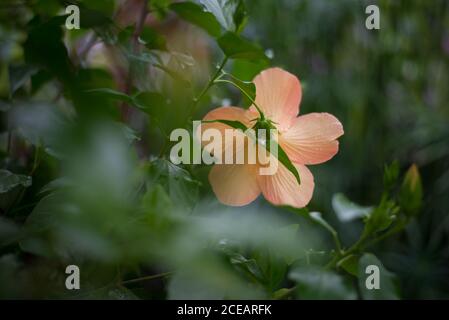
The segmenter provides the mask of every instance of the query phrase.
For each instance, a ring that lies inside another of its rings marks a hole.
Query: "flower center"
[[[256,135],[258,142],[265,146],[268,146],[270,142],[272,131],[270,130],[276,130],[277,133],[277,129],[274,122],[264,117],[262,117],[257,119],[255,124],[252,128],[254,131]]]
[[[259,129],[263,129],[267,131],[268,131],[271,129],[276,129],[275,124],[272,120],[264,118],[258,118],[255,124],[252,128],[253,129],[257,132]]]

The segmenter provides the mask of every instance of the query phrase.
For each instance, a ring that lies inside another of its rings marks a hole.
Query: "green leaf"
[[[86,92],[93,94],[98,95],[106,99],[110,99],[124,102],[132,106],[137,108],[151,116],[156,118],[156,119],[160,120],[161,112],[166,110],[166,99],[160,94],[156,92],[139,92],[133,96],[130,96],[124,93],[108,88],[100,88],[96,89],[89,90]],[[130,127],[126,127],[124,131],[125,135],[128,139],[128,141],[132,142],[135,140],[140,140],[137,134]]]
[[[46,184],[39,192],[39,194],[49,193],[54,192],[59,189],[67,188],[73,186],[73,182],[69,179],[66,177],[61,177],[56,179],[55,179]]]
[[[244,132],[248,129],[244,124],[239,121],[235,120],[223,120],[220,119],[216,120],[204,120],[201,122],[206,123],[222,123],[231,127],[235,129],[241,130]]]
[[[286,262],[285,257],[279,256],[278,252],[275,252],[271,250],[258,250],[255,255],[255,259],[261,270],[263,275],[263,283],[266,288],[269,292],[273,292],[278,289],[280,284],[285,277],[288,267]]]
[[[169,3],[170,5],[171,0],[153,0],[149,2],[150,9],[153,9],[157,15],[157,17],[161,19],[165,18],[166,15],[169,8]]]
[[[37,72],[37,69],[34,67],[26,65],[20,65],[16,66],[10,65],[8,68],[10,96],[12,97],[14,93],[26,83],[30,78],[33,75]]]
[[[223,35],[217,39],[218,44],[226,56],[233,59],[261,60],[267,59],[267,58],[261,47],[245,38],[234,33],[230,32],[227,32]]]
[[[171,220],[168,218],[171,217],[173,207],[173,201],[172,201],[162,185],[156,184],[147,189],[147,190],[143,196],[141,203],[144,221],[155,230],[162,234],[169,229],[171,225]]]
[[[374,207],[364,207],[350,201],[343,193],[338,193],[333,195],[332,202],[332,206],[337,216],[341,222],[348,222],[356,219],[365,217],[370,214]]]
[[[18,226],[12,221],[8,219],[4,218],[0,216],[0,247],[6,245],[7,245],[14,241],[18,239],[19,234],[20,230]]]
[[[62,16],[56,16],[45,22],[41,23],[39,17],[34,18],[29,24],[30,28],[27,39],[23,45],[25,60],[28,65],[37,66],[45,68],[55,75],[68,82],[70,80],[70,75],[73,67],[68,55],[66,47],[62,39],[64,34],[62,28],[66,18]]]
[[[323,227],[330,233],[334,236],[338,235],[337,234],[336,230],[326,221],[322,218],[321,213],[317,212],[310,212],[309,215],[310,218],[317,223]]]
[[[100,12],[106,16],[110,16],[113,15],[115,8],[115,0],[87,0],[89,1],[84,0],[82,5],[86,5],[89,9],[94,10]]]
[[[128,103],[133,103],[133,98],[128,95],[119,91],[113,89],[107,88],[100,88],[96,89],[92,89],[87,91],[89,93],[100,95],[101,97],[122,101]]]
[[[181,70],[185,71],[185,67],[191,67],[194,63],[193,58],[187,55],[181,53],[175,52],[171,52],[169,53],[156,50],[150,50],[152,51],[142,53],[137,55],[128,53],[128,57],[132,63],[141,62],[147,63],[163,71],[168,75],[175,80],[179,82],[179,84],[186,87],[190,87],[191,83],[187,75],[182,72]],[[164,64],[162,60],[166,60],[168,54],[168,63]],[[162,52],[164,56],[161,55]]]
[[[246,11],[242,0],[200,0],[204,7],[215,16],[216,20],[221,24],[224,29],[228,31],[239,32],[243,27],[246,21]]]
[[[383,177],[384,188],[387,190],[391,190],[396,183],[399,175],[399,162],[394,160],[391,164],[387,165],[385,165]]]
[[[419,172],[417,167],[414,163],[409,169],[405,175],[399,194],[399,204],[401,208],[407,216],[413,216],[417,214],[421,208],[423,195],[422,184]]]
[[[57,13],[61,11],[61,1],[57,0],[38,0],[34,2],[33,3],[33,9],[37,14],[42,15],[53,16],[59,14]],[[11,1],[8,1],[8,3],[13,4],[18,2]]]
[[[256,94],[256,89],[255,84],[251,81],[244,81],[230,74],[226,74],[230,79],[225,81],[231,81],[240,91],[244,91],[246,93],[243,98],[245,101],[244,105],[249,107],[253,102],[255,100]],[[218,83],[221,80],[217,80]]]
[[[153,29],[148,27],[145,27],[139,37],[139,41],[144,44],[146,48],[150,49],[163,50],[167,50],[166,43],[166,39],[160,34]]]
[[[300,299],[316,299],[320,300],[335,299],[356,299],[356,294],[351,286],[347,283],[345,281],[343,277],[333,272],[310,268],[298,267],[290,272],[289,278],[297,283],[297,294]]]
[[[98,10],[89,8],[83,5],[84,6],[79,6],[80,10],[80,27],[86,29],[102,27],[112,23],[112,20],[102,12]]]
[[[9,191],[18,186],[28,187],[31,186],[32,182],[32,178],[30,176],[22,175],[15,174],[7,170],[1,169],[0,172],[0,193],[5,193]]]
[[[57,154],[60,150],[60,146],[58,143],[62,129],[63,131],[67,120],[59,108],[56,108],[55,105],[42,102],[21,102],[14,104],[9,117],[11,127],[16,129],[21,136],[37,147],[51,147]]]
[[[62,207],[59,194],[54,193],[43,197],[35,207],[27,218],[24,225],[24,231],[26,235],[19,243],[22,251],[33,253],[36,255],[49,257],[54,255],[54,248],[51,248],[50,240],[45,236],[60,222],[58,219],[61,215]]]
[[[107,88],[99,88],[86,91],[89,93],[95,94],[105,98],[110,99],[126,102],[132,106],[136,107],[146,113],[159,119],[160,111],[165,111],[167,102],[166,98],[159,93],[155,92],[143,91],[145,92],[139,92],[133,96],[130,96],[126,94],[113,89]]]
[[[180,2],[171,4],[169,8],[182,18],[194,24],[208,32],[212,37],[218,37],[221,33],[221,29],[220,25],[214,15],[209,12],[204,11],[200,6],[192,2]]]
[[[40,256],[47,257],[65,257],[76,255],[79,257],[89,257],[104,261],[111,261],[117,258],[118,253],[117,249],[114,245],[114,239],[101,233],[98,225],[89,225],[79,202],[72,201],[65,192],[57,191],[42,198],[27,218],[23,227],[24,236],[19,243],[21,250]],[[72,212],[83,212],[78,216],[74,217]],[[111,214],[109,218],[113,219],[114,214]]]
[[[170,53],[173,59],[183,68],[192,67],[195,65],[195,61],[193,57],[190,55],[175,51],[171,51]]]
[[[156,121],[158,125],[162,127],[166,133],[171,129],[170,125],[174,125],[168,120],[173,116],[171,115],[172,109],[169,100],[161,94],[157,92],[145,91],[144,92],[140,92],[133,96],[133,105],[150,116],[152,120]]]
[[[193,179],[192,178],[188,171],[185,170],[180,167],[173,164],[169,161],[162,159],[158,159],[151,162],[148,170],[151,183],[161,184],[167,192],[175,208],[176,209],[181,212],[190,212],[196,204],[198,199],[199,186],[199,182]]]
[[[291,161],[288,156],[283,149],[276,141],[273,141],[267,144],[267,150],[270,151],[270,143],[274,144],[276,150],[276,145],[278,150],[277,155],[278,160],[292,173],[296,179],[299,185],[301,184],[301,180],[298,172],[296,168]]]
[[[360,258],[358,266],[358,280],[360,292],[363,299],[372,300],[388,300],[399,299],[397,283],[395,275],[386,269],[381,262],[374,254],[366,253]],[[367,272],[367,266],[373,266],[378,268],[379,272],[379,289],[368,289],[367,284],[372,283],[374,277],[376,273],[376,270]]]
[[[269,60],[259,60],[255,61],[245,60],[236,60],[232,62],[231,71],[232,75],[240,79],[247,80],[252,80],[258,74],[262,71],[270,66]]]
[[[248,18],[248,16],[245,5],[243,0],[239,0],[236,9],[234,10],[233,19],[236,28],[235,31],[238,34],[242,32],[247,22]]]
[[[167,295],[169,300],[191,299],[195,300],[212,299],[217,300],[224,299],[225,295],[224,291],[210,284],[210,280],[206,277],[200,277],[196,274],[194,272],[181,270],[181,271],[174,274],[169,280],[167,288]],[[208,270],[209,274],[212,271]]]
[[[172,206],[172,203],[168,195],[165,190],[160,184],[156,184],[156,185],[146,191],[146,192],[142,198],[142,205],[146,211],[151,211],[154,213],[165,215],[169,213]]]
[[[299,240],[297,236],[299,228],[299,224],[292,224],[285,227],[281,228],[279,236],[280,237],[286,242],[284,243],[289,243],[287,242],[293,243]],[[287,265],[291,265],[292,264],[301,257],[303,253],[299,251],[297,252],[293,253],[289,253],[283,257]]]
[[[140,92],[133,97],[133,104],[140,109],[149,115],[156,116],[158,107],[161,108],[165,107],[167,103],[166,99],[164,96],[157,92],[143,91],[145,92]]]
[[[122,123],[116,123],[118,127],[122,130],[123,134],[124,135],[126,139],[130,144],[136,141],[140,141],[141,139],[137,131]]]
[[[364,233],[369,234],[376,233],[384,230],[388,228],[397,217],[397,212],[398,214],[399,209],[394,202],[384,197],[378,207],[372,210],[372,211],[365,219],[365,228]]]
[[[290,295],[292,291],[292,289],[288,288],[281,288],[273,293],[273,299],[278,300],[284,299]]]
[[[299,184],[301,184],[300,176],[296,168],[291,161],[285,152],[279,144],[273,140],[272,141],[273,146],[274,144],[275,150],[277,146],[277,158],[294,176]],[[219,119],[217,120],[207,120],[202,122],[206,123],[210,123],[217,122],[225,124],[235,129],[239,129],[245,132],[248,128],[244,124],[239,121],[233,120],[225,120]],[[258,143],[267,149],[270,153],[270,143]],[[256,139],[258,137],[250,137]]]
[[[127,27],[122,29],[117,35],[118,44],[120,44],[124,46],[125,47],[129,47],[130,41],[135,31],[135,29],[133,26],[129,26]]]
[[[356,276],[357,278],[358,274],[358,270],[359,256],[351,254],[342,259],[337,263],[337,267],[343,269],[350,274]]]
[[[154,64],[154,68],[155,67],[161,70],[162,70],[166,73],[176,81],[177,81],[182,85],[188,87],[192,86],[191,85],[190,81],[185,78],[182,74],[167,67],[161,64]]]
[[[230,262],[240,270],[244,273],[248,274],[252,278],[257,280],[257,281],[261,283],[265,282],[263,273],[255,259],[248,259],[242,255],[236,252],[233,252],[230,256]]]
[[[311,220],[317,223],[327,230],[331,235],[334,241],[335,245],[337,251],[340,252],[342,251],[341,245],[337,231],[326,221],[323,219],[321,213],[317,212],[312,212],[308,213],[308,215]]]
[[[22,275],[24,272],[24,265],[19,257],[19,253],[14,254],[12,253],[6,253],[0,256],[0,280],[1,286],[0,295],[0,299],[19,299],[24,297],[24,278]]]

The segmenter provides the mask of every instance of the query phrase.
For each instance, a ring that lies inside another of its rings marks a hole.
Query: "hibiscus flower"
[[[332,158],[338,151],[339,143],[336,139],[344,133],[342,125],[338,119],[329,113],[314,113],[298,116],[302,92],[300,81],[292,74],[279,68],[271,68],[263,71],[253,79],[256,89],[255,103],[262,112],[270,127],[274,126],[278,133],[278,142],[298,171],[300,178],[300,184],[292,172],[279,162],[276,172],[271,175],[260,175],[259,164],[215,164],[208,175],[213,191],[221,203],[232,206],[241,206],[249,204],[261,194],[270,202],[276,205],[287,205],[300,208],[306,206],[312,198],[314,187],[314,179],[312,174],[306,166],[322,163]],[[256,106],[252,105],[249,109],[234,107],[220,107],[209,112],[202,120],[232,120],[241,122],[249,128],[254,127],[254,119],[261,118]],[[201,128],[214,128],[223,132],[230,127],[223,123],[215,122],[209,122]],[[225,145],[222,150],[227,150]]]

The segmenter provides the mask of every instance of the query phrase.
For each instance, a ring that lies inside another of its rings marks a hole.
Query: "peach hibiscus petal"
[[[296,118],[289,129],[280,136],[280,144],[288,155],[292,162],[303,164],[317,164],[322,163],[332,158],[338,151],[339,143],[336,139],[344,133],[342,125],[338,119],[332,115],[327,113],[310,113]]]
[[[256,97],[255,102],[260,107],[267,117],[278,124],[277,126],[281,131],[287,129],[290,124],[299,113],[299,105],[301,100],[302,92],[300,82],[296,76],[286,71],[279,68],[271,68],[263,71],[255,77],[253,81],[256,87]],[[250,110],[254,111],[255,107],[253,105]]]
[[[230,107],[220,107],[212,110],[206,114],[203,120],[236,120],[241,122],[247,126],[251,125],[250,120],[251,120],[248,114],[248,111],[242,108],[238,107],[228,106]],[[209,124],[205,124],[205,126],[215,126],[220,127],[224,126],[227,127],[226,125],[218,123],[211,123]]]
[[[257,180],[257,165],[214,165],[209,174],[209,181],[215,194],[221,203],[232,206],[241,206],[249,204],[257,198],[260,193],[260,189]]]
[[[277,172],[272,175],[259,175],[258,180],[259,186],[265,198],[272,203],[276,205],[287,205],[300,208],[305,207],[309,202],[311,200],[314,188],[314,179],[312,174],[306,166],[294,164],[301,178],[301,184],[299,185],[293,174],[281,164],[279,164]]]
[[[203,121],[214,120],[232,120],[239,121],[249,127],[251,124],[250,120],[252,115],[246,110],[236,107],[220,107],[209,112],[203,119]],[[218,130],[221,132],[222,142],[222,152],[224,153],[226,149],[234,147],[234,154],[236,154],[235,146],[237,145],[235,138],[226,140],[225,137],[225,129],[234,130],[234,135],[242,135],[241,139],[247,139],[242,132],[240,132],[225,124],[217,122],[212,123],[203,123],[201,126],[201,131],[205,133],[205,130],[213,128]],[[202,141],[202,145],[209,151],[210,151],[211,146],[208,141]],[[198,127],[196,135],[200,138],[201,137],[200,132]],[[240,150],[244,145],[239,145]]]

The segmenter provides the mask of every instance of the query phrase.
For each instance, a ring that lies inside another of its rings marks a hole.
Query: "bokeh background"
[[[1,111],[0,238],[0,298],[96,298],[100,299],[229,298],[257,298],[288,297],[283,290],[299,283],[302,289],[291,296],[297,298],[401,298],[424,299],[449,298],[449,4],[446,0],[422,1],[244,0],[248,21],[241,35],[259,44],[268,59],[231,59],[223,69],[248,82],[262,69],[277,65],[298,76],[303,86],[301,113],[330,112],[342,122],[345,130],[338,155],[325,164],[311,167],[317,185],[308,210],[318,212],[335,228],[344,248],[356,242],[363,228],[363,219],[341,220],[342,211],[370,211],[390,189],[385,176],[393,166],[401,177],[413,163],[419,169],[423,196],[420,209],[404,230],[364,250],[377,255],[395,286],[383,296],[370,296],[357,286],[358,277],[340,270],[315,277],[333,250],[332,235],[297,210],[273,207],[262,198],[244,208],[229,208],[218,203],[206,178],[210,166],[196,165],[176,167],[167,160],[171,144],[167,138],[173,128],[188,127],[189,120],[200,119],[210,109],[224,105],[246,105],[239,92],[230,87],[213,86],[194,109],[192,103],[224,57],[214,38],[202,29],[181,19],[170,8],[170,0],[103,0],[81,1],[81,30],[65,30],[64,9],[70,1],[43,0],[21,1],[8,0],[0,2],[0,107]],[[77,264],[81,271],[81,290],[65,290],[66,265]],[[377,3],[381,14],[380,30],[365,29],[365,7]]]

